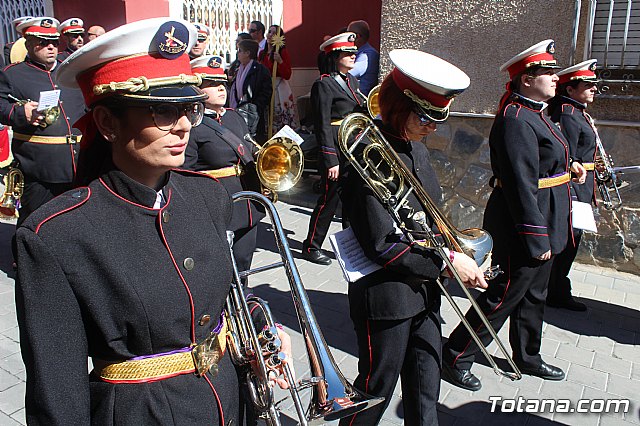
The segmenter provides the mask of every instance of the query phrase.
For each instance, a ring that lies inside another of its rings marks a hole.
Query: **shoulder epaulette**
[[[575,107],[572,105],[567,103],[563,103],[565,104],[562,104],[562,113],[564,113],[573,114],[575,111]]]
[[[57,217],[69,212],[83,205],[91,197],[91,191],[89,187],[81,187],[66,192],[58,196],[35,211],[27,220],[23,226],[31,227],[37,234],[42,226],[46,223]]]
[[[503,116],[506,117],[513,117],[517,118],[522,107],[521,105],[515,102],[510,102],[504,109]]]

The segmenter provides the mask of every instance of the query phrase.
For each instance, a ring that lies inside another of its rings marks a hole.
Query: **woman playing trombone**
[[[204,94],[195,86],[201,80],[191,73],[187,52],[196,39],[196,28],[184,21],[156,18],[128,24],[107,33],[70,55],[60,66],[58,77],[61,85],[81,88],[90,110],[84,118],[83,144],[78,167],[81,187],[61,195],[33,213],[17,231],[18,276],[16,283],[16,301],[22,353],[27,372],[26,415],[28,424],[105,424],[134,425],[157,424],[210,425],[240,423],[238,375],[225,348],[225,323],[222,313],[229,293],[233,267],[226,234],[232,209],[228,193],[220,183],[204,175],[180,170],[191,128],[202,121]],[[93,371],[87,373],[87,357],[92,357]]]
[[[385,397],[385,402],[342,421],[341,425],[373,425],[379,422],[392,397],[397,380],[401,376],[405,424],[410,425],[432,425],[438,422],[436,407],[440,385],[441,330],[439,317],[440,290],[435,281],[445,271],[442,260],[433,249],[408,242],[386,209],[366,182],[351,169],[344,189],[343,208],[358,241],[369,259],[380,265],[381,269],[349,285],[350,314],[357,335],[359,362],[355,386],[368,394]],[[430,163],[428,150],[421,140],[436,130],[436,124],[447,119],[452,98],[466,89],[469,83],[468,77],[453,65],[426,53],[410,50],[391,51],[390,57],[396,68],[383,81],[379,94],[382,122],[376,122],[382,134],[405,165],[422,184],[433,200],[440,200],[442,196],[436,175]],[[474,260],[462,253],[450,252],[449,256],[466,286],[487,287],[483,275]],[[401,209],[400,214],[405,225],[414,230],[421,229],[408,209]],[[417,212],[423,209],[413,192],[408,199],[409,206]]]

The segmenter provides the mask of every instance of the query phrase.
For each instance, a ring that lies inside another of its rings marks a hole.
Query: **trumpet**
[[[594,122],[593,118],[589,116],[589,123],[595,133],[596,151],[594,163],[594,172],[596,180],[596,184],[604,205],[607,210],[617,209],[622,206],[622,200],[618,189],[616,172],[612,158],[605,150]],[[617,200],[615,202],[610,193],[609,186],[613,188]]]
[[[262,204],[270,218],[281,261],[246,271],[238,271],[232,252],[233,233],[228,231],[228,240],[233,266],[232,288],[226,302],[225,313],[228,326],[227,346],[234,364],[249,367],[245,377],[251,401],[261,417],[271,426],[280,426],[278,404],[275,400],[272,388],[268,386],[269,369],[278,366],[282,366],[289,385],[290,394],[301,426],[327,421],[331,421],[346,417],[382,402],[384,398],[373,397],[359,391],[350,384],[338,368],[319,328],[293,258],[278,214],[272,202],[266,196],[253,192],[244,191],[232,195],[232,201],[248,200]],[[307,352],[310,368],[310,377],[295,383],[290,365],[282,362],[284,356],[281,352],[276,326],[267,303],[256,296],[246,297],[241,282],[243,277],[283,266],[288,279],[295,308]],[[249,305],[260,309],[264,315],[267,325],[264,331],[259,332],[254,328]],[[310,388],[312,393],[308,408],[304,410],[300,395],[301,391]]]
[[[275,198],[275,193],[288,190],[294,186],[299,180],[302,175],[304,164],[304,159],[303,152],[299,145],[290,138],[282,137],[273,137],[262,145],[258,144],[249,134],[245,134],[244,139],[259,148],[256,157],[256,168],[259,179],[263,187],[272,192]]]
[[[420,183],[402,161],[371,119],[364,114],[354,113],[344,118],[338,132],[338,139],[340,148],[350,164],[370,188],[391,216],[411,244],[426,237],[430,247],[434,248],[443,260],[457,282],[513,371],[509,372],[500,369],[441,280],[436,280],[443,293],[479,348],[491,364],[495,373],[517,381],[522,377],[521,373],[472,295],[464,285],[460,276],[454,267],[445,249],[462,252],[473,258],[484,272],[487,279],[492,279],[501,272],[498,267],[487,267],[491,264],[492,238],[486,231],[477,228],[458,231],[438,209]],[[403,210],[421,227],[418,231],[407,228],[400,215]],[[413,193],[423,209],[415,212],[408,204],[408,196]],[[441,233],[441,240],[435,235],[427,221],[427,214]]]
[[[44,120],[39,126],[43,128],[48,126],[54,123],[58,118],[61,112],[59,105],[57,105],[45,109],[45,110],[39,112],[44,116]],[[22,106],[26,105],[27,103],[32,102],[30,99],[24,100],[20,100],[9,94],[8,97],[14,101],[17,105]]]
[[[24,176],[20,169],[11,166],[8,172],[4,179],[5,186],[5,190],[0,201],[0,217],[7,218],[12,218],[17,217],[17,210],[19,205],[19,201],[24,191]]]

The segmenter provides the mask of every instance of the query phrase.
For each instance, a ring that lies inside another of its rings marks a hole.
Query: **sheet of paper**
[[[354,234],[351,228],[347,228],[330,236],[330,241],[337,259],[340,265],[346,280],[351,283],[356,281],[365,276],[382,268],[382,267],[369,259],[365,254]]]
[[[274,136],[275,137],[285,137],[291,139],[297,143],[299,145],[303,143],[304,141],[305,140],[290,127],[286,125],[278,131]]]
[[[577,201],[572,201],[572,226],[575,228],[597,233],[597,228],[591,204]]]
[[[38,103],[38,112],[43,111],[48,108],[59,105],[58,104],[60,96],[60,90],[53,90],[49,91],[44,91],[40,92],[40,95]]]

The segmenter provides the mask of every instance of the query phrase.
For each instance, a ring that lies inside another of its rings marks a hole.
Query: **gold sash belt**
[[[570,173],[564,173],[564,174],[557,176],[544,178],[540,178],[538,182],[538,188],[540,189],[553,187],[561,185],[570,182]]]
[[[19,140],[32,143],[45,144],[75,144],[81,142],[81,135],[52,136],[43,136],[23,134],[13,132],[13,138]]]
[[[595,170],[595,164],[593,163],[583,163],[582,165],[587,171],[591,171]]]
[[[225,352],[227,328],[226,322],[218,334],[212,334],[201,343],[185,349],[121,362],[111,362],[93,358],[94,369],[99,375],[101,380],[111,383],[143,383],[161,380],[185,374],[193,373],[200,376],[211,370],[212,375],[216,375],[218,371],[218,364]]]
[[[201,171],[200,172],[212,177],[217,178],[223,178],[233,176],[242,176],[245,172],[244,167],[240,164],[235,165],[227,167],[213,170],[209,170]]]

